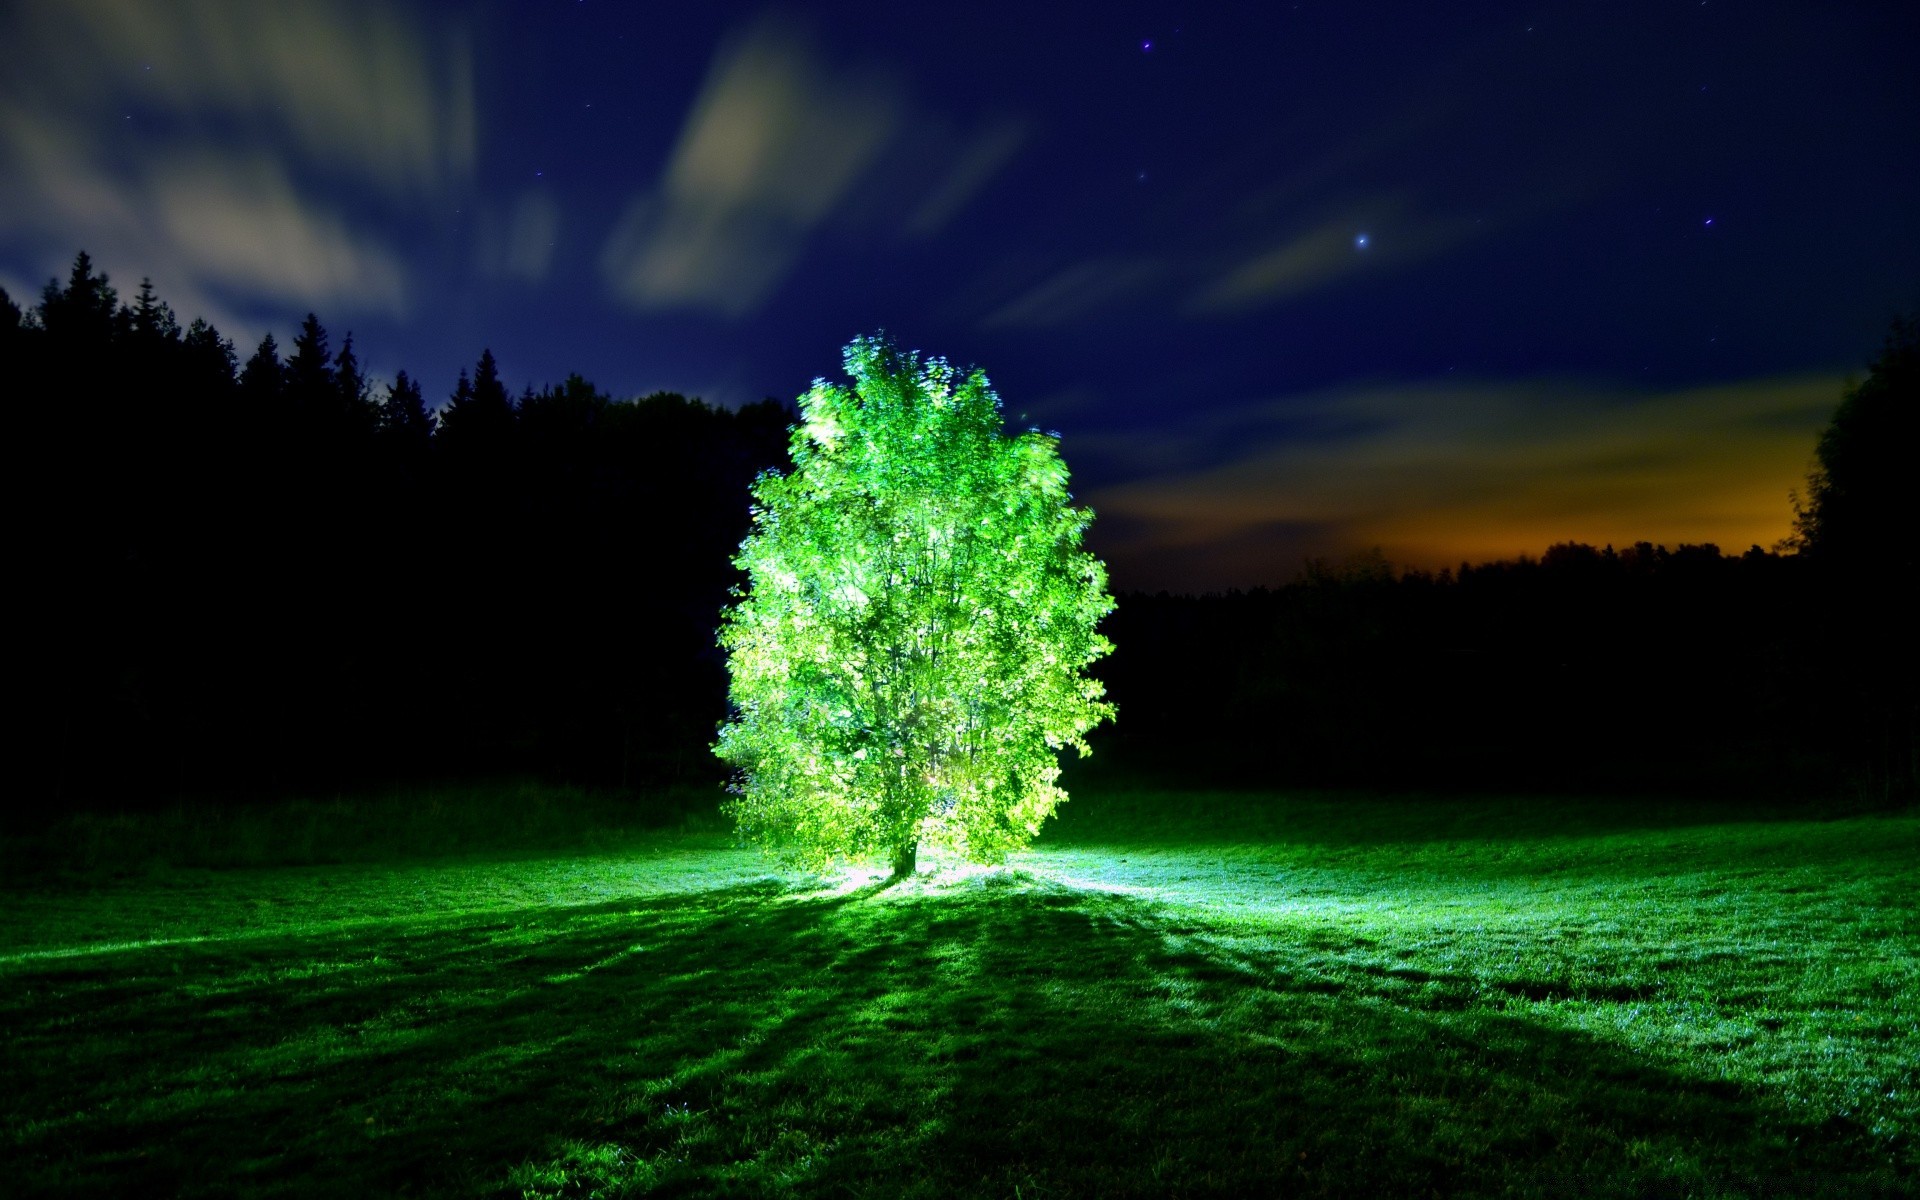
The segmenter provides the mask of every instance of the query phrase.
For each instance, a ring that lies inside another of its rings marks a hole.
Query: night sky
[[[1540,551],[1555,541],[1773,544],[1847,374],[1861,372],[1895,313],[1920,306],[1920,4],[1778,3],[1090,5],[667,5],[576,0],[469,5],[52,0],[0,6],[0,286],[29,301],[85,247],[127,298],[145,274],[185,318],[204,314],[248,352],[269,329],[284,343],[309,308],[383,377],[404,366],[438,399],[488,346],[515,390],[580,372],[617,396],[669,389],[728,405],[799,394],[863,331],[988,370],[1013,421],[1056,430],[1117,586],[1190,590],[1284,582],[1306,557],[1379,547],[1396,563],[1432,567]]]

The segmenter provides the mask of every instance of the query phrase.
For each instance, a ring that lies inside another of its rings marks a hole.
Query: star
[[[1370,246],[1370,235],[1364,231],[1356,235],[1354,239],[1355,249],[1364,251]]]

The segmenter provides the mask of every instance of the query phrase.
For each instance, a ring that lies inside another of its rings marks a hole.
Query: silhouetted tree
[[[484,454],[497,450],[508,435],[514,420],[513,404],[499,375],[497,362],[488,348],[482,354],[471,379],[462,370],[460,382],[440,418],[441,428],[452,444]]]
[[[468,371],[463,367],[459,370],[455,389],[449,396],[447,405],[440,411],[440,429],[445,430],[448,424],[446,417],[455,411],[465,411],[471,408],[473,403],[473,393],[471,380]]]
[[[415,452],[424,453],[437,424],[436,415],[426,407],[420,386],[404,369],[397,374],[379,408],[379,427],[390,440]]]
[[[189,326],[183,338],[183,344],[197,373],[210,382],[221,381],[228,385],[232,384],[239,365],[233,342],[220,334],[218,330],[203,319],[197,317]]]
[[[1920,575],[1920,490],[1912,486],[1916,455],[1920,453],[1920,318],[1897,318],[1865,380],[1850,387],[1819,441],[1804,504],[1796,503],[1795,529],[1799,551],[1812,558],[1910,580]]]
[[[139,337],[153,341],[170,342],[178,339],[180,332],[177,320],[170,306],[157,298],[150,278],[143,277],[131,315],[132,330]]]
[[[41,324],[53,339],[107,341],[111,337],[118,304],[117,292],[110,286],[107,274],[93,272],[91,258],[84,250],[77,254],[64,290],[52,279],[44,290],[40,312]]]
[[[485,348],[476,366],[474,381],[474,400],[478,410],[495,415],[496,419],[502,414],[510,412],[512,405],[505,386],[500,377],[497,363],[489,348]]]
[[[1828,606],[1823,625],[1830,638],[1821,649],[1831,683],[1841,694],[1822,697],[1823,706],[1840,700],[1860,723],[1869,787],[1887,800],[1920,798],[1920,616],[1920,490],[1913,481],[1920,456],[1920,317],[1896,318],[1865,380],[1849,387],[1818,444],[1804,502],[1797,499],[1793,544],[1814,568]]]
[[[366,434],[375,428],[378,420],[378,411],[370,397],[371,385],[364,375],[353,347],[353,336],[350,330],[333,362],[334,385],[338,398],[338,416],[349,436]]]
[[[314,313],[309,311],[294,339],[293,350],[285,364],[286,394],[298,413],[309,418],[334,407],[333,401],[338,391],[327,332]]]
[[[285,370],[278,353],[278,344],[270,331],[263,338],[245,365],[240,377],[240,387],[243,396],[255,413],[263,415],[277,410],[285,384]]]

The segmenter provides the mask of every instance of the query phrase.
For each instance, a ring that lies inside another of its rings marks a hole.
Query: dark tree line
[[[1304,580],[1284,588],[1199,597],[1123,595],[1107,628],[1117,648],[1101,669],[1121,717],[1105,741],[1120,770],[1157,769],[1185,779],[1460,786],[1776,790],[1815,795],[1849,793],[1876,804],[1920,801],[1920,442],[1920,322],[1898,319],[1866,379],[1848,389],[1822,439],[1792,537],[1779,550],[1726,555],[1713,545],[1616,549],[1564,543],[1532,558],[1431,573],[1397,571],[1376,556],[1338,565],[1310,564]]]
[[[350,333],[336,340],[311,314],[284,350],[269,336],[246,358],[203,320],[183,326],[146,283],[125,303],[84,255],[27,310],[0,292],[0,369],[18,497],[14,527],[16,800],[41,811],[518,773],[610,787],[718,777],[708,746],[725,711],[724,664],[713,639],[757,472],[785,466],[790,409],[771,401],[730,412],[670,393],[617,402],[580,377],[513,394],[488,351],[437,405],[411,375],[368,379]],[[1913,451],[1920,446],[1920,336],[1902,322],[1866,380],[1848,391],[1825,438],[1787,551],[1557,545],[1541,557],[1430,573],[1397,571],[1377,558],[1311,566],[1295,585],[1205,597],[1125,594],[1104,626],[1117,648],[1099,667],[1120,718],[1095,736],[1094,770],[1149,771],[1190,782],[1864,790],[1886,800],[1914,797],[1919,724]]]
[[[1178,770],[1182,761],[1210,764],[1216,781],[1557,788],[1687,787],[1832,782],[1831,734],[1808,696],[1814,678],[1797,625],[1812,594],[1804,562],[1757,549],[1732,557],[1711,546],[1605,548],[1563,543],[1533,557],[1438,572],[1398,572],[1376,556],[1338,565],[1311,563],[1305,579],[1283,588],[1198,597],[1126,594],[1111,621],[1115,648],[1106,676],[1128,730],[1115,729],[1114,759],[1140,768]]]
[[[137,802],[180,795],[254,795],[486,773],[535,772],[578,782],[636,785],[711,771],[704,748],[724,710],[724,672],[712,635],[747,519],[747,485],[758,471],[784,463],[789,411],[771,401],[731,411],[668,393],[620,403],[579,377],[512,396],[488,351],[437,413],[415,378],[368,379],[350,333],[337,340],[310,314],[285,352],[270,336],[242,363],[231,343],[201,320],[184,327],[146,284],[125,304],[83,254],[31,311],[0,302],[0,368],[14,422],[15,475],[19,482],[15,693],[26,772],[17,795],[43,806]]]

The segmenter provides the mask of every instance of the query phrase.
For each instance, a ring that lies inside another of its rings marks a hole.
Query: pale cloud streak
[[[755,311],[789,272],[811,231],[824,222],[893,135],[900,122],[899,98],[877,78],[840,78],[822,63],[804,36],[786,24],[764,20],[720,51],[693,106],[658,189],[633,200],[606,245],[601,264],[610,286],[627,302],[644,309],[696,309],[734,317]]]
[[[1449,68],[1433,77],[1403,81],[1399,88],[1356,99],[1337,120],[1316,109],[1288,113],[1246,112],[1228,150],[1199,171],[1158,174],[1139,182],[1160,195],[1140,208],[1143,222],[1161,221],[1150,286],[1116,288],[1110,302],[1099,303],[1099,281],[1117,257],[1139,257],[1143,238],[1133,229],[1102,244],[1083,242],[1074,261],[1061,266],[1055,245],[1025,247],[1024,266],[1053,268],[1040,282],[997,261],[981,273],[963,301],[985,326],[1039,326],[1104,315],[1117,307],[1206,322],[1235,318],[1408,272],[1592,198],[1609,186],[1604,169],[1566,146],[1554,147],[1504,168],[1505,182],[1441,189],[1444,171],[1425,176],[1408,164],[1432,164],[1444,158],[1448,141],[1484,117],[1455,96]],[[1080,302],[1057,309],[1049,302],[1064,297]]]
[[[1090,501],[1128,531],[1116,554],[1139,559],[1170,551],[1205,560],[1210,546],[1243,554],[1258,530],[1305,530],[1266,547],[1282,575],[1305,553],[1334,553],[1378,546],[1395,562],[1430,567],[1538,552],[1552,543],[1571,540],[1600,544],[1715,542],[1730,550],[1770,544],[1788,532],[1788,492],[1804,479],[1815,438],[1840,396],[1838,378],[1806,376],[1755,380],[1649,395],[1568,383],[1351,389],[1246,406],[1211,417],[1189,430],[1185,443],[1160,448],[1185,458],[1186,467],[1101,488]]]
[[[69,0],[60,4],[29,6],[17,35],[44,60],[34,89],[68,110],[109,109],[121,98],[203,123],[280,134],[310,163],[361,178],[396,194],[434,193],[464,179],[474,166],[475,144],[471,55],[462,41],[449,36],[439,45],[387,6],[339,1],[261,4],[248,0]]]
[[[943,229],[1004,169],[1028,139],[1027,125],[1011,117],[992,118],[967,134],[917,108],[906,86],[882,70],[847,69],[829,63],[801,28],[769,17],[752,24],[719,49],[657,185],[632,199],[604,245],[600,266],[612,293],[637,310],[693,310],[735,319],[759,311],[791,273],[813,237],[832,224],[882,227],[895,233],[926,237]]]
[[[0,159],[9,169],[0,173],[0,232],[69,226],[88,233],[115,238],[140,230],[144,224],[138,192],[114,178],[97,161],[100,152],[94,136],[79,122],[0,103]]]
[[[156,173],[149,191],[158,226],[204,281],[252,295],[273,297],[296,304],[327,303],[400,314],[405,304],[403,273],[392,256],[366,239],[356,237],[339,219],[305,204],[274,161],[263,158],[246,164],[211,155],[199,161],[171,164]]]
[[[981,321],[982,327],[1045,328],[1069,323],[1109,310],[1141,296],[1164,278],[1165,270],[1155,261],[1140,257],[1102,256],[1064,267],[992,310]]]
[[[458,35],[424,29],[381,5],[342,0],[267,6],[244,0],[75,0],[61,4],[21,6],[0,25],[0,233],[88,251],[125,286],[128,274],[150,274],[181,311],[224,320],[229,304],[280,303],[399,314],[406,306],[405,271],[400,256],[325,197],[347,193],[391,216],[419,214],[467,187],[476,153],[470,52]]]
[[[522,193],[505,215],[492,214],[482,221],[476,266],[483,275],[535,284],[543,282],[551,272],[561,232],[561,209],[551,196],[538,189],[528,189]]]
[[[937,169],[935,182],[905,221],[907,230],[917,236],[930,236],[940,232],[1011,162],[1030,137],[1027,124],[1010,118],[994,121],[951,148],[943,147],[944,166]]]
[[[1446,252],[1472,236],[1474,226],[1469,222],[1416,214],[1399,202],[1383,202],[1355,207],[1284,235],[1277,241],[1234,257],[1230,264],[1190,297],[1186,310],[1191,314],[1235,313],[1277,303],[1337,284],[1348,277],[1402,267]]]

